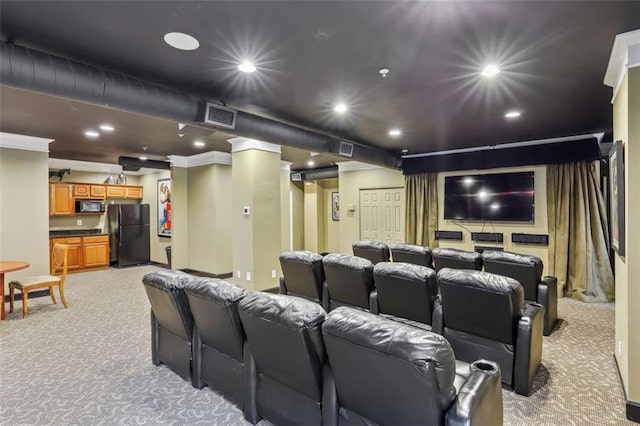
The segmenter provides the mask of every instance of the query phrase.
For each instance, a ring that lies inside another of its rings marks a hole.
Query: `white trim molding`
[[[252,149],[280,154],[281,154],[281,146],[279,145],[254,139],[247,138],[243,137],[236,137],[228,140],[228,141],[232,146],[232,153],[234,153]]]
[[[231,165],[231,154],[217,151],[208,152],[189,156],[184,156],[172,155],[168,156],[171,162],[171,165],[177,167],[188,168],[206,165],[214,164]]]
[[[613,88],[613,94],[611,102],[613,103],[628,69],[640,66],[640,30],[633,31],[616,35],[604,79],[604,84]]]
[[[356,161],[347,161],[343,162],[337,162],[339,172],[343,172],[363,170],[381,169],[384,167]]]
[[[291,170],[291,165],[294,163],[287,161],[281,160],[281,171],[288,172],[292,171]]]
[[[0,148],[6,148],[42,152],[49,152],[49,144],[55,140],[53,139],[49,139],[10,133],[0,132]]]

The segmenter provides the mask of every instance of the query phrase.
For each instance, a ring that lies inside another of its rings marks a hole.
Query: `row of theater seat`
[[[490,250],[480,253],[455,249],[437,248],[432,251],[427,247],[401,243],[394,244],[390,246],[385,243],[376,241],[358,241],[353,244],[353,255],[370,260],[373,264],[390,261],[392,256],[394,262],[405,262],[434,268],[438,271],[443,268],[482,270],[516,279],[523,286],[526,300],[539,303],[544,307],[544,336],[550,335],[557,321],[557,278],[548,276],[542,277],[543,265],[542,261],[539,257],[503,251],[494,251]]]
[[[330,254],[323,256],[307,251],[289,251],[281,254],[280,259],[283,275],[280,282],[280,293],[302,297],[322,305],[328,312],[342,306],[354,307],[442,335],[449,340],[458,360],[469,362],[482,357],[497,362],[501,367],[503,385],[522,395],[529,395],[535,375],[542,359],[543,307],[534,302],[525,302],[523,286],[513,278],[480,271],[444,268],[437,273],[429,267],[399,262],[380,262],[374,266],[368,259],[342,254]]]
[[[145,275],[143,283],[151,305],[152,361],[155,365],[165,364],[198,388],[209,386],[240,406],[247,420],[254,424],[264,418],[277,425],[410,424],[449,425],[499,425],[503,423],[502,394],[500,384],[500,369],[496,363],[481,360],[464,366],[456,361],[450,344],[440,335],[350,307],[339,307],[327,315],[320,305],[300,297],[248,291],[230,283],[216,279],[195,277],[178,271],[162,270]]]

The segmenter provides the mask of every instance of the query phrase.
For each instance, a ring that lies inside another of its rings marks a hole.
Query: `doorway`
[[[377,189],[361,189],[359,194],[360,208],[360,240],[372,240],[384,242],[390,244],[404,241],[404,214],[405,209],[404,188],[400,187]]]

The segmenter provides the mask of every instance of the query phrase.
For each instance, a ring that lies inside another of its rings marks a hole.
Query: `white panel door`
[[[388,189],[374,189],[360,190],[360,240],[368,240],[382,241],[389,244],[404,241],[404,188],[390,188]]]

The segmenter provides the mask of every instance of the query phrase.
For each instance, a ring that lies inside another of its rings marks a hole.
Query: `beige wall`
[[[620,370],[628,400],[640,403],[640,310],[636,308],[640,300],[640,288],[630,277],[640,277],[640,231],[637,218],[640,217],[640,199],[635,194],[637,184],[640,180],[640,120],[636,119],[640,116],[640,68],[636,67],[628,70],[614,101],[614,140],[622,140],[624,144],[625,178],[625,215],[626,221],[625,236],[626,244],[625,257],[615,254],[616,288],[616,343],[615,354]]]
[[[291,250],[292,248],[291,240],[292,230],[292,191],[292,183],[290,180],[290,172],[288,168],[285,170],[281,170],[280,176],[281,214],[281,251]]]
[[[150,206],[150,257],[151,261],[166,264],[167,260],[165,248],[171,245],[171,238],[163,237],[158,236],[158,208],[157,210],[158,196],[157,181],[160,179],[170,179],[171,173],[167,170],[138,176],[135,185],[139,185],[143,187],[143,198],[141,202]],[[132,184],[132,179],[128,179],[128,184]]]
[[[177,269],[189,268],[189,218],[188,195],[188,169],[180,167],[172,167],[171,171],[172,187],[172,234],[171,238],[172,254],[172,268]]]
[[[320,252],[324,241],[323,229],[320,229],[321,219],[318,215],[322,213],[322,189],[317,185],[315,181],[308,181],[304,183],[304,249],[313,252]]]
[[[223,274],[232,272],[232,229],[230,225],[232,212],[231,201],[231,167],[227,165],[213,164],[188,168],[188,215],[189,221],[188,238],[189,268],[214,274]]]
[[[546,166],[530,166],[526,167],[515,167],[480,170],[447,172],[438,174],[438,201],[439,207],[438,230],[463,231],[463,241],[453,241],[443,240],[439,241],[439,247],[464,249],[473,252],[475,245],[488,246],[494,245],[503,247],[508,251],[538,256],[542,259],[546,273],[548,261],[548,248],[544,246],[536,246],[511,243],[511,233],[548,234],[547,215],[546,172]],[[505,173],[514,172],[522,172],[525,171],[534,171],[535,202],[534,222],[503,222],[499,221],[493,222],[465,221],[459,220],[453,221],[444,219],[444,182],[446,176],[469,174]],[[504,242],[496,244],[471,241],[471,232],[496,232],[504,234]]]
[[[359,206],[359,195],[360,189],[370,189],[400,187],[404,187],[404,177],[401,171],[397,170],[381,168],[347,171],[340,170],[339,175],[340,209],[341,207],[339,226],[339,241],[338,252],[352,254],[352,243],[358,240],[360,231]],[[354,211],[349,209],[350,205],[354,207]]]
[[[304,217],[304,186],[302,182],[291,182],[289,189],[290,189],[292,198],[292,215],[293,221],[292,225],[293,231],[293,250],[304,250],[304,224],[305,226]]]
[[[30,267],[24,270],[6,274],[5,285],[11,280],[29,275],[49,274],[49,231],[48,208],[48,153],[44,152],[28,151],[5,148],[0,148],[0,260],[24,260],[30,263]]]
[[[332,192],[339,192],[339,180],[337,179],[325,179],[317,181],[318,185],[322,189],[324,205],[323,203],[322,219],[324,226],[324,244],[320,251],[332,253],[339,251],[340,237],[339,221],[334,221],[332,218]]]

